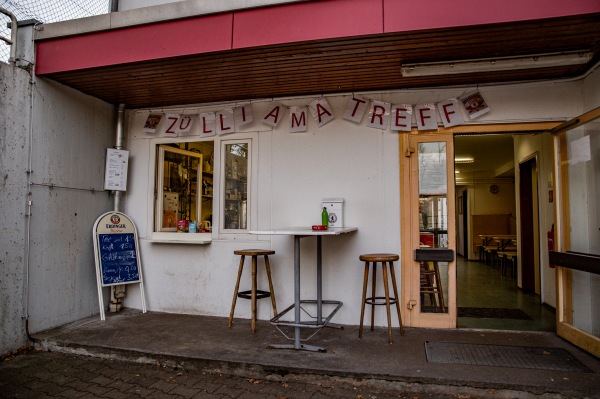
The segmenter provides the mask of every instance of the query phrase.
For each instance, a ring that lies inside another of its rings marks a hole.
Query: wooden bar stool
[[[400,299],[398,293],[393,262],[398,261],[399,256],[395,254],[390,254],[380,253],[378,254],[364,254],[359,256],[360,260],[365,262],[364,271],[364,276],[359,337],[362,338],[363,323],[365,307],[365,304],[371,304],[371,331],[374,331],[374,317],[376,305],[386,305],[388,328],[388,340],[391,345],[392,341],[392,333],[390,304],[395,304],[397,311],[401,335],[404,335],[404,333],[399,304]],[[385,296],[381,297],[376,297],[376,275],[377,263],[381,263],[383,278]],[[371,262],[373,264],[372,277],[371,296],[367,298],[367,288],[369,271]],[[390,297],[389,292],[387,266],[388,266],[392,281],[394,297]]]
[[[268,255],[273,255],[276,251],[257,249],[246,249],[244,250],[237,250],[233,253],[241,256],[236,284],[230,313],[228,326],[232,327],[234,313],[236,302],[238,297],[251,300],[251,330],[254,335],[256,325],[256,300],[268,297],[271,297],[271,301],[273,309],[274,316],[277,316],[276,301],[271,276],[270,265]],[[252,256],[252,279],[251,290],[239,291],[240,281],[246,256]],[[269,286],[269,291],[257,290],[257,256],[264,256],[264,260]]]

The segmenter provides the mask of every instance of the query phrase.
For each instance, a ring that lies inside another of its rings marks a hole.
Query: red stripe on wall
[[[142,61],[231,49],[232,21],[232,14],[228,13],[182,20],[172,21],[117,30],[99,32],[44,41],[37,43],[37,55],[36,74],[43,74]]]
[[[454,0],[450,1],[438,0],[383,0],[385,13],[384,18],[385,33],[441,28],[519,21],[559,17],[600,12],[600,0],[484,0],[480,1],[466,0]]]
[[[295,42],[383,33],[382,16],[382,0],[326,0],[292,4],[275,7],[236,12],[235,19],[233,42],[233,48],[241,48]]]

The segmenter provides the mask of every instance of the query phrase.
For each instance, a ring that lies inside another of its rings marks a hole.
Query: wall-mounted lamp
[[[463,156],[461,157],[455,157],[455,163],[460,164],[468,163],[472,163],[474,162],[474,158],[470,156]]]
[[[517,57],[505,57],[439,62],[407,64],[403,64],[401,68],[402,76],[407,77],[428,76],[454,74],[512,70],[563,66],[585,64],[591,60],[593,56],[593,52],[587,51],[575,51],[577,52],[555,53],[542,54]]]

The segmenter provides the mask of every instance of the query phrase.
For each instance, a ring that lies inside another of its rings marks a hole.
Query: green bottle
[[[322,225],[327,227],[328,225],[328,213],[326,207],[323,207],[322,216]]]

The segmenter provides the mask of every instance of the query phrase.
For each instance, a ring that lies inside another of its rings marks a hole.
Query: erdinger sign
[[[366,113],[366,127],[382,130],[401,131],[411,131],[414,122],[420,131],[437,130],[440,122],[447,128],[465,123],[464,114],[471,120],[491,111],[479,92],[470,92],[458,98],[451,98],[435,103],[413,104],[394,104],[383,101],[371,100],[360,95],[353,95],[347,102],[342,118],[357,124],[361,124]],[[144,126],[145,132],[175,137],[189,133],[193,124],[197,121],[200,125],[200,136],[213,136],[235,133],[236,129],[247,125],[255,121],[252,104],[245,105],[214,112],[205,112],[197,114],[149,114]],[[337,118],[326,98],[322,97],[304,106],[287,106],[277,101],[270,102],[258,121],[276,128],[288,113],[289,133],[307,132],[308,128],[308,112],[319,128]]]

